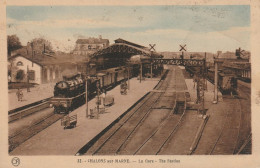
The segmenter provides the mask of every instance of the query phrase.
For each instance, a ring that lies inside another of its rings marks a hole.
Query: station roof
[[[151,51],[146,47],[130,42],[119,38],[120,39],[115,40],[115,43],[94,53],[90,56],[92,58],[102,56],[104,56],[112,58],[120,58],[118,57],[125,58],[129,58],[134,55],[140,55],[150,57],[161,57],[161,54],[154,52]]]
[[[125,40],[120,38],[119,38],[115,40],[114,39],[115,43],[122,43],[137,47],[140,48],[149,50],[148,49],[148,48],[144,46],[131,42]]]
[[[105,55],[113,57],[114,56],[118,54],[124,56],[122,55],[129,57],[129,58],[133,55],[140,55],[151,56],[151,52],[149,50],[145,50],[145,49],[134,46],[124,43],[115,43],[103,49],[96,52],[92,54],[92,57],[100,56],[101,55]]]

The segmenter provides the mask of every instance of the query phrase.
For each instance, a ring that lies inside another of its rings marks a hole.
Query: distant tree
[[[27,44],[31,46],[28,47],[32,47],[33,44],[33,50],[37,52],[52,52],[52,48],[53,49],[51,44],[52,43],[47,40],[43,38],[35,38],[29,43]]]
[[[18,35],[8,35],[7,38],[8,54],[9,55],[11,55],[11,51],[17,50],[18,49],[22,47],[21,43],[18,37],[16,36]]]

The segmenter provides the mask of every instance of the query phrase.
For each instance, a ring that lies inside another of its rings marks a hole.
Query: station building
[[[55,55],[55,57],[54,58],[50,58],[47,60],[40,61],[36,59],[32,59],[30,56],[26,55],[17,54],[8,58],[8,81],[11,82],[15,82],[22,83],[27,82],[27,81],[29,77],[29,83],[39,84],[55,82],[59,81],[63,79],[63,76],[70,75],[80,72],[84,73],[86,70],[86,64],[87,60],[79,56],[71,55],[67,54],[66,56],[62,55]],[[74,60],[70,59],[66,59],[67,57],[74,58]]]

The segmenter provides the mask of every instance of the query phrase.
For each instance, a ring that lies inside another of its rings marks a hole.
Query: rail
[[[9,123],[22,118],[32,114],[36,112],[40,111],[49,107],[49,102],[50,98],[53,98],[51,97],[49,98],[47,98],[30,104],[17,108],[13,110],[11,110],[7,113],[9,114],[8,117],[8,123]]]

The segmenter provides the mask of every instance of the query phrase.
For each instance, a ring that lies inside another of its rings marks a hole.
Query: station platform
[[[141,82],[136,78],[130,79],[130,89],[127,95],[121,95],[119,85],[107,93],[107,95],[113,95],[115,99],[115,103],[113,106],[106,108],[105,113],[99,115],[99,119],[92,119],[86,118],[86,106],[84,105],[71,113],[70,115],[78,114],[78,123],[76,128],[64,130],[59,121],[53,124],[47,128],[23,143],[11,152],[10,155],[75,155],[81,147],[85,145],[112,122],[128,109],[147,93],[151,91],[156,92],[161,92],[161,90],[156,91],[152,89],[158,84],[159,79],[154,78],[145,80]],[[218,91],[218,104],[212,104],[214,93],[214,85],[207,81],[207,88],[204,93],[206,114],[210,116],[204,128],[196,149],[192,154],[198,155],[219,154],[234,154],[244,141],[243,137],[250,133],[251,126],[246,130],[246,125],[250,125],[250,118],[251,112],[249,111],[246,113],[241,104],[242,100],[227,95],[223,95]],[[196,133],[203,117],[194,109],[186,111],[189,115],[180,127],[180,134],[175,134],[178,141],[176,144],[183,144],[182,139],[188,138],[192,140],[195,136],[190,134],[190,125],[194,129],[193,133]],[[189,93],[191,103],[196,103],[196,89],[192,78],[186,78],[185,81],[187,87],[184,91]],[[187,142],[186,146],[180,145],[179,152],[175,154],[188,154],[191,142]],[[95,98],[89,102],[89,109],[93,109],[95,106]],[[169,90],[174,92],[177,90]]]
[[[70,115],[77,114],[78,120],[77,127],[70,129],[63,129],[60,120],[45,129],[23,143],[12,151],[9,155],[75,155],[82,146],[83,146],[93,138],[106,127],[123,113],[140,99],[147,93],[151,91],[159,82],[159,78],[147,79],[141,82],[135,78],[130,79],[130,89],[126,95],[120,95],[120,85],[111,90],[107,92],[107,95],[112,95],[115,99],[115,103],[113,106],[106,108],[105,113],[99,115],[99,119],[92,119],[86,118],[86,106],[84,105],[73,111]],[[95,106],[95,99],[92,99],[89,103],[89,109],[93,109]]]
[[[22,101],[18,101],[17,94],[16,96],[17,89],[12,89],[8,90],[9,110],[12,110],[19,107],[25,106],[25,105],[33,103],[49,97],[53,96],[53,93],[54,87],[56,83],[49,83],[45,84],[37,85],[35,87],[31,88],[30,89],[30,93],[29,91],[28,93],[26,88],[22,89],[23,95],[23,99]]]

